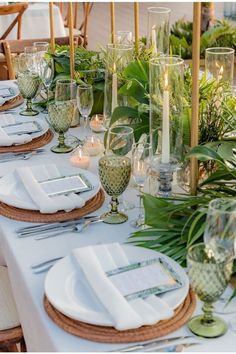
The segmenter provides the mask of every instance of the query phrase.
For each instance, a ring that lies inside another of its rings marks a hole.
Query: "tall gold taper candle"
[[[195,147],[198,143],[198,132],[199,126],[198,128],[199,114],[199,75],[200,53],[200,46],[201,12],[201,2],[197,2],[193,4],[193,33],[192,56],[192,108],[191,131],[191,147]],[[198,174],[198,163],[196,158],[191,157],[190,164],[191,162],[190,175],[190,180],[191,194],[195,196],[197,192]]]
[[[73,19],[73,5],[71,1],[69,3],[69,32],[70,50],[70,73],[71,79],[74,79],[74,39],[73,32],[74,28]]]
[[[135,45],[137,50],[138,50],[139,38],[139,4],[138,2],[134,2],[134,18],[135,40]]]
[[[115,44],[115,6],[114,2],[111,2],[110,4],[110,8],[111,24],[111,38],[112,44]]]
[[[49,2],[49,11],[50,27],[50,33],[51,43],[51,47],[52,53],[54,53],[55,47],[55,42],[54,25],[53,8],[53,2]]]

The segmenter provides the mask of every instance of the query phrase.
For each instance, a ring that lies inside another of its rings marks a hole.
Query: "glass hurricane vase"
[[[121,106],[127,105],[127,98],[123,95],[119,94],[119,88],[122,86],[123,82],[121,75],[122,72],[131,61],[132,61],[134,48],[133,45],[121,44],[108,44],[107,49],[105,61],[106,61],[105,79],[104,100],[104,112],[103,112],[106,122],[107,126],[109,126],[109,122],[111,117],[114,110],[117,106]]]
[[[150,64],[150,71],[149,75],[150,91],[150,142],[152,146],[152,161],[151,165],[154,170],[159,172],[159,194],[164,197],[171,195],[172,189],[172,185],[173,173],[180,168],[183,160],[183,126],[182,122],[183,108],[183,101],[182,103],[184,83],[183,78],[184,63],[181,58],[173,56],[164,56],[151,59]]]
[[[125,214],[118,211],[118,196],[124,192],[128,185],[130,179],[131,173],[131,161],[128,157],[111,155],[102,157],[99,161],[99,174],[102,185],[108,195],[111,196],[111,210],[103,215],[104,222],[110,224],[119,224],[124,222],[129,218]]]

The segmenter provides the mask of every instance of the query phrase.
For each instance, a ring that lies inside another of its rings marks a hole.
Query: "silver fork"
[[[105,219],[101,218],[100,219],[94,220],[90,220],[86,221],[82,224],[78,224],[66,227],[63,230],[42,235],[35,237],[34,239],[38,241],[38,240],[42,240],[45,239],[59,236],[69,232],[77,233],[81,233],[84,230],[88,228],[90,224],[94,223],[98,223],[103,221]]]

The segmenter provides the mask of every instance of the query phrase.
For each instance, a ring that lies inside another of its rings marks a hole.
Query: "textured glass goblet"
[[[212,200],[209,204],[204,235],[204,241],[207,247],[214,249],[215,245],[220,245],[229,249],[234,255],[236,258],[236,200],[233,198],[219,198]],[[235,290],[229,285],[226,291],[216,304],[216,312],[221,313],[231,313],[236,311],[236,299],[229,302],[229,299]]]
[[[204,314],[202,315],[196,316],[191,319],[188,324],[189,329],[195,334],[202,337],[212,338],[222,336],[227,330],[227,324],[220,318],[213,315],[213,303],[222,295],[226,288],[232,272],[233,260],[232,253],[226,248],[219,245],[214,247],[214,249],[208,248],[204,243],[200,243],[191,247],[188,251],[187,260],[190,283],[200,300],[204,302],[203,309]]]
[[[67,132],[70,127],[74,114],[75,106],[73,101],[61,101],[57,102],[51,103],[48,106],[48,117],[50,125],[52,126],[53,130],[59,134],[59,143],[57,146],[53,146],[50,150],[56,153],[67,153],[72,151],[74,147],[68,146],[65,143],[65,138],[64,133]]]
[[[118,211],[118,196],[124,192],[128,185],[130,179],[131,173],[131,161],[128,157],[122,156],[117,156],[113,155],[111,156],[106,156],[102,157],[99,161],[99,174],[102,185],[108,195],[112,197],[111,200],[111,210],[104,214],[104,222],[110,224],[119,224],[124,222],[128,219],[127,215]]]
[[[34,98],[38,90],[40,83],[40,79],[38,75],[38,74],[28,71],[24,71],[26,72],[22,72],[18,73],[17,80],[19,90],[22,96],[27,100],[26,105],[26,109],[20,112],[20,115],[27,116],[34,116],[39,114],[40,113],[36,110],[32,108],[32,98]]]

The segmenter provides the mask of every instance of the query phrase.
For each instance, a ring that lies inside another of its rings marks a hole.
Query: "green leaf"
[[[113,112],[110,123],[110,127],[111,126],[119,120],[123,120],[129,118],[138,118],[138,113],[137,109],[125,106],[118,106],[120,107],[116,107]]]

